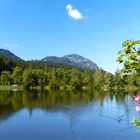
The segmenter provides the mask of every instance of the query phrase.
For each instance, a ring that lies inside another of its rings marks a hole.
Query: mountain
[[[71,55],[66,55],[62,57],[51,56],[43,58],[42,61],[50,61],[56,63],[61,63],[70,65],[82,68],[87,68],[97,70],[100,68],[96,65],[98,64],[96,64],[90,60],[86,58],[85,58],[82,56],[75,54],[69,54]]]
[[[25,67],[25,61],[22,59],[18,57],[14,54],[8,50],[2,49],[0,49],[0,74],[2,71],[9,70],[7,71],[12,71],[15,67],[16,66]]]
[[[99,69],[97,65],[98,64],[96,64],[90,60],[79,55],[75,54],[69,54],[71,55],[66,55],[62,57],[58,57],[54,56],[46,57],[41,60],[36,61],[34,60],[33,59],[32,64],[37,65],[37,64],[40,65],[42,64],[43,66],[47,64],[48,65],[54,65],[49,63],[50,62],[54,63],[56,66],[56,63],[60,65],[63,64],[74,66],[81,68],[85,68],[92,69],[96,70]],[[14,54],[8,50],[2,49],[0,49],[0,73],[3,70],[9,69],[11,72],[12,70],[15,66],[20,66],[24,67],[27,63],[28,66],[28,60],[27,62],[22,59]],[[10,66],[10,70],[9,68]],[[30,64],[30,61],[29,62]]]
[[[9,59],[17,61],[24,61],[24,60],[20,58],[8,50],[2,49],[0,49],[0,57]]]

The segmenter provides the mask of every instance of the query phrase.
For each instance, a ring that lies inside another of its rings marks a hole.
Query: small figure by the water
[[[13,91],[17,91],[18,90],[18,86],[16,85],[12,85],[12,89]]]

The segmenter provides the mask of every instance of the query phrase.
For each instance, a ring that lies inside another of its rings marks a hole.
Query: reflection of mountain
[[[0,93],[0,119],[1,121],[8,118],[9,117],[20,110],[24,108],[27,108],[31,113],[34,108],[40,108],[49,112],[62,112],[67,115],[70,116],[72,116],[72,119],[76,114],[78,115],[86,111],[88,107],[87,105],[89,105],[94,102],[98,102],[102,105],[105,99],[106,98],[104,94],[100,94],[95,92],[93,93],[75,93],[77,94],[71,93],[60,93],[54,92],[53,94],[51,93],[22,93],[24,94],[18,93],[14,94],[9,92],[4,92],[6,93]],[[120,94],[116,95],[116,99],[118,99],[120,103],[120,104],[124,102],[125,96],[125,94],[122,95],[124,96],[120,96],[118,95]],[[121,101],[120,99],[121,97]]]

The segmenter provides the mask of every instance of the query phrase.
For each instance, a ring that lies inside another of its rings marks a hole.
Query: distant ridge
[[[84,57],[77,54],[68,54],[70,55],[66,55],[62,57],[52,56],[46,57],[40,60],[36,60],[39,62],[48,62],[59,63],[73,66],[81,68],[87,68],[93,70],[98,70],[99,68],[97,64],[86,58],[84,58]],[[0,49],[0,59],[3,60],[1,59],[6,59],[10,61],[12,61],[12,63],[19,64],[22,62],[24,62],[26,61],[17,56],[13,53],[8,50],[4,49]],[[35,61],[34,59],[33,61]]]
[[[4,49],[0,49],[0,57],[4,57],[10,59],[18,61],[24,61],[24,60],[17,56],[15,54],[8,50]]]
[[[25,65],[25,61],[8,50],[2,49],[0,49],[0,74],[2,71],[9,70],[7,71],[12,71],[15,67],[16,66],[24,67]]]
[[[43,58],[42,61],[50,61],[56,63],[61,63],[70,65],[75,66],[81,68],[86,68],[94,70],[98,70],[99,68],[97,65],[97,64],[86,58],[84,58],[84,57],[77,54],[68,54],[70,55],[66,55],[62,57],[51,56]]]

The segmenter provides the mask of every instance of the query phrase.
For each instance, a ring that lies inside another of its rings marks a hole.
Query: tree
[[[94,78],[91,73],[88,69],[85,69],[82,74],[82,82],[83,86],[87,87],[91,87],[93,84]]]
[[[115,74],[114,78],[114,82],[115,86],[120,87],[122,87],[127,84],[127,77],[126,76],[122,77],[121,74],[121,72],[120,71],[116,71]]]
[[[13,80],[15,84],[20,85],[22,82],[22,73],[23,73],[21,68],[17,67],[15,67],[15,68],[12,75]]]
[[[50,71],[48,75],[49,79],[49,85],[51,88],[55,88],[53,89],[60,87],[58,85],[59,83],[57,81],[57,73],[55,68],[53,68],[52,71]]]
[[[41,87],[45,86],[45,85],[47,81],[46,72],[41,69],[34,69],[33,72],[34,77],[34,81],[36,84],[37,85],[41,86]]]
[[[4,85],[10,85],[11,83],[11,76],[9,72],[7,71],[3,71],[1,74],[0,81],[1,79],[1,84]]]
[[[44,71],[40,69],[38,69],[37,73],[38,81],[38,85],[43,86],[45,86],[47,80],[46,79],[46,75],[45,71]]]
[[[122,73],[125,75],[137,75],[139,78],[140,74],[140,40],[136,41],[130,40],[125,41],[122,45],[123,47],[123,50],[119,52],[119,56],[120,55],[117,60],[118,62],[123,64],[124,66],[123,70],[122,68]],[[132,122],[134,125],[140,127],[140,123],[135,117]],[[137,94],[136,96],[138,96]]]
[[[101,69],[100,69],[96,71],[94,77],[94,86],[97,88],[102,88],[105,83],[105,71],[104,71]]]
[[[80,73],[79,69],[73,68],[70,73],[70,86],[74,87],[75,89],[79,89],[81,86],[81,77],[82,79],[81,75],[81,71]]]
[[[124,75],[133,74],[131,73],[135,74],[140,75],[140,40],[136,41],[130,40],[128,40],[123,43],[122,44],[123,50],[119,51],[119,56],[117,60],[119,63],[123,64],[124,68],[121,70]]]
[[[115,77],[114,79],[115,76],[114,75],[110,73],[106,73],[105,76],[105,83],[108,87],[108,88],[112,89],[113,88],[115,84],[115,79],[114,81]]]
[[[27,88],[32,87],[30,86],[35,86],[37,83],[37,77],[31,68],[27,68],[29,69],[24,70],[23,75],[23,85]]]

